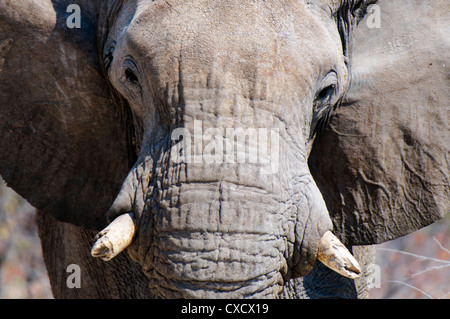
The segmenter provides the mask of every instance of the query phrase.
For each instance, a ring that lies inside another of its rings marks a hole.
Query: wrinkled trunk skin
[[[277,212],[269,207],[276,207],[263,191],[239,186],[225,182],[212,182],[210,183],[196,183],[170,187],[167,193],[168,198],[160,200],[167,203],[169,208],[160,208],[152,211],[153,219],[153,231],[152,246],[140,263],[144,265],[144,270],[151,280],[151,287],[155,294],[162,297],[192,297],[196,298],[219,297],[233,298],[250,296],[255,297],[274,296],[279,292],[283,284],[281,272],[285,273],[286,265],[280,252],[285,250],[285,240],[279,230],[273,228]],[[170,201],[174,201],[175,207],[170,207]]]

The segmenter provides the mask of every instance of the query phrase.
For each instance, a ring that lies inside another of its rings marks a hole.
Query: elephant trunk
[[[357,272],[357,264],[346,250],[338,250],[332,235],[323,237],[333,227],[323,199],[308,169],[305,149],[297,147],[281,129],[250,128],[218,128],[209,122],[194,120],[184,123],[182,129],[176,129],[152,141],[145,141],[138,161],[125,181],[109,213],[110,220],[114,220],[131,211],[136,222],[130,224],[128,219],[110,225],[108,231],[101,232],[92,252],[94,256],[108,260],[122,249],[130,240],[117,241],[116,233],[135,226],[133,241],[128,250],[132,258],[141,264],[145,273],[151,280],[152,290],[156,296],[170,298],[201,298],[274,297],[281,291],[285,281],[311,272],[317,257],[325,261],[328,266],[338,268],[344,274]]]
[[[236,298],[246,296],[262,298],[275,296],[281,291],[284,281],[283,275],[287,274],[287,266],[284,254],[287,240],[280,219],[282,209],[276,197],[270,193],[260,184],[255,182],[251,185],[236,177],[225,167],[220,166],[213,170],[205,172],[205,165],[193,164],[181,170],[176,166],[170,166],[165,177],[159,175],[151,196],[151,212],[145,212],[141,218],[136,245],[133,244],[130,250],[131,256],[141,264],[145,273],[151,280],[152,291],[157,297],[172,298]],[[176,183],[163,181],[171,180],[173,176],[177,176]],[[151,230],[151,239],[143,239],[148,237]]]
[[[197,184],[186,187],[181,192],[190,196],[189,201],[181,198],[178,207],[170,209],[163,209],[154,213],[159,215],[154,225],[153,243],[144,260],[139,261],[148,277],[151,278],[152,290],[157,296],[175,298],[234,298],[250,296],[260,298],[274,296],[282,289],[283,281],[281,273],[285,272],[286,264],[280,252],[284,249],[283,237],[272,230],[273,223],[270,219],[275,218],[275,212],[266,208],[268,200],[263,199],[264,195],[240,190],[236,185],[221,182],[208,184]],[[251,201],[253,207],[258,207],[258,213],[246,207]],[[249,197],[255,198],[249,201]]]
[[[139,185],[139,194],[145,198],[145,204],[135,205],[136,221],[132,223],[134,215],[123,213],[133,208],[127,208],[121,194],[115,203],[122,210],[106,230],[100,233],[92,251],[94,256],[109,260],[130,243],[130,232],[135,236],[129,250],[131,257],[142,265],[144,271],[151,280],[152,290],[156,296],[166,298],[200,298],[275,297],[281,290],[286,280],[307,274],[312,268],[317,258],[342,274],[352,278],[359,272],[357,263],[329,231],[331,227],[327,211],[316,185],[310,176],[306,175],[296,183],[295,190],[283,198],[281,189],[267,189],[268,182],[243,182],[224,167],[209,171],[206,175],[203,166],[194,164],[189,167],[189,173],[176,165],[169,165],[168,170],[158,170],[149,178],[147,188]],[[135,167],[141,174],[146,171],[141,164]],[[127,190],[129,183],[124,183],[123,189]],[[154,166],[147,162],[145,168]],[[130,173],[134,179],[136,173]],[[138,180],[145,180],[141,175]]]

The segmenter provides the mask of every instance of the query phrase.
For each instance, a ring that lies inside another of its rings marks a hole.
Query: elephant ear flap
[[[0,173],[7,183],[34,206],[62,221],[93,229],[100,229],[106,225],[106,213],[118,191],[132,161],[128,156],[128,137],[122,115],[123,111],[114,100],[102,72],[97,46],[96,30],[101,1],[61,0],[57,1],[37,0],[0,1]]]
[[[376,244],[402,236],[428,225],[441,218],[449,211],[450,113],[450,38],[448,1],[401,0],[397,1],[381,1],[360,22],[354,31],[351,64],[352,81],[348,94],[330,122],[329,128],[316,138],[310,158],[310,167],[317,183],[322,192],[334,222],[335,231],[346,243],[354,245]]]

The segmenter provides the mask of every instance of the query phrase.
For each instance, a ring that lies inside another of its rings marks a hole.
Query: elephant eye
[[[318,101],[319,100],[326,101],[330,99],[334,92],[336,88],[336,86],[337,85],[333,84],[326,87],[322,90],[321,90],[317,96]]]
[[[125,76],[128,81],[134,84],[138,84],[139,82],[137,77],[135,73],[131,69],[127,68],[125,71]]]
[[[139,83],[139,77],[138,79],[139,70],[136,64],[132,58],[131,56],[127,56],[127,57],[124,62],[123,69],[124,67],[124,77],[128,83],[130,83],[134,85],[138,85]]]
[[[331,108],[331,105],[333,101],[335,93],[336,93],[336,84],[332,84],[325,87],[318,93],[317,94],[315,100],[314,99],[313,110],[314,116],[320,118],[324,112]]]
[[[335,72],[330,72],[322,82],[321,88],[316,95],[313,104],[313,114],[311,126],[311,132],[310,139],[316,134],[324,129],[327,125],[331,115],[333,108],[333,104],[336,103],[337,87],[337,78]]]

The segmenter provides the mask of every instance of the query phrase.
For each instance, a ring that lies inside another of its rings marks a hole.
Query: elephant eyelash
[[[104,54],[103,63],[105,70],[109,70],[113,60],[113,56],[115,49],[115,45],[117,44],[113,41],[109,47],[105,50]]]
[[[103,61],[104,67],[107,70],[109,70],[110,67],[113,59],[113,55],[111,51],[110,53],[109,53],[105,56]]]
[[[325,111],[320,116],[317,120],[316,126],[315,126],[311,135],[312,136],[319,134],[325,130],[328,126],[333,114],[333,111],[340,107],[341,103],[342,103],[343,97],[340,97],[334,105],[331,105],[331,103],[324,107]]]
[[[328,126],[332,111],[333,108],[330,106],[328,107],[327,107],[325,112],[318,118],[316,126],[314,129],[314,134],[317,134],[321,132]]]

